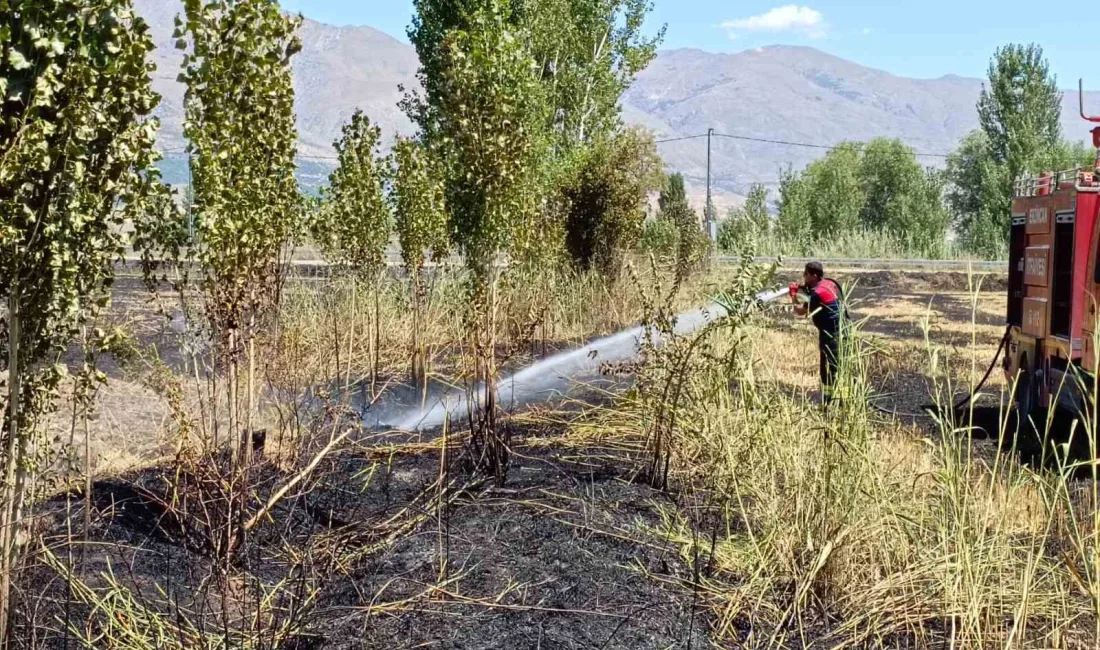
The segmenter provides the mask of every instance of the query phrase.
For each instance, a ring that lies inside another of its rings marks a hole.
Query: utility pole
[[[704,210],[706,233],[708,238],[713,239],[713,232],[711,220],[712,219],[711,210],[711,147],[713,128],[709,128],[707,134],[707,160],[706,183],[706,202]]]

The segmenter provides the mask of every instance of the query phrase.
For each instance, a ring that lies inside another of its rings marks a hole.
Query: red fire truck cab
[[[1095,169],[1043,173],[1036,178],[1021,179],[1015,183],[1011,219],[1007,316],[1008,329],[1003,370],[1011,387],[1015,381],[1014,403],[1022,414],[1054,405],[1083,413],[1092,393],[1091,385],[1097,371],[1100,291],[1100,158]],[[1100,151],[1100,126],[1092,131],[1094,144]],[[1099,123],[1100,118],[1084,118]]]

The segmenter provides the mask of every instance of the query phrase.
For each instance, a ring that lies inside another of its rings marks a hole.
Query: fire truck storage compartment
[[[1057,214],[1055,225],[1052,278],[1052,294],[1050,333],[1054,336],[1069,338],[1073,308],[1074,230],[1074,214]]]
[[[1026,217],[1013,217],[1011,226],[1010,245],[1010,263],[1008,283],[1008,300],[1007,321],[1009,325],[1018,327],[1022,325],[1023,312],[1024,286],[1024,275],[1025,251],[1027,242],[1026,231]]]

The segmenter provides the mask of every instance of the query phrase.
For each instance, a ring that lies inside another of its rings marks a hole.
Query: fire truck
[[[1056,407],[1072,409],[1083,415],[1092,395],[1092,382],[1097,372],[1098,308],[1100,294],[1100,125],[1090,132],[1099,155],[1093,169],[1048,172],[1014,182],[1009,249],[1007,320],[1003,366],[1010,387],[1015,385],[1014,404],[1020,415],[1032,415],[1035,409]],[[1080,117],[1092,123],[1100,124],[1100,118],[1085,115],[1082,92]]]

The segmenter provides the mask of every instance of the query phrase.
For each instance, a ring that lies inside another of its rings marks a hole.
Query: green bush
[[[666,218],[651,219],[645,223],[640,243],[641,250],[647,253],[651,253],[659,257],[670,257],[675,254],[679,238],[676,224]]]

